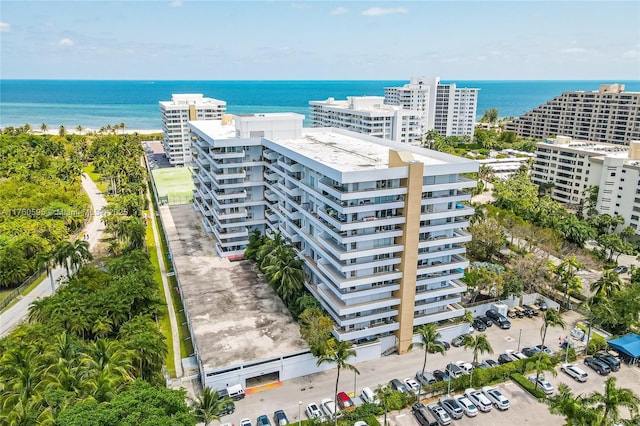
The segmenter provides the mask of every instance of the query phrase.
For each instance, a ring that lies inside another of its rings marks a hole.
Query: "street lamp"
[[[518,348],[517,350],[519,353],[520,349],[521,341],[522,329],[520,329],[519,334],[518,344]]]
[[[302,401],[299,401],[298,404],[299,409],[298,412],[298,426],[302,425],[301,424],[301,411]]]
[[[353,397],[357,396],[356,395],[357,389],[357,374],[354,370],[354,386]]]

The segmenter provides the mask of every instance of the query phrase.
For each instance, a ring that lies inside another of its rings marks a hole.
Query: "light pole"
[[[354,372],[354,386],[353,397],[357,396],[356,395],[357,389],[357,375],[355,371]]]
[[[521,337],[522,333],[522,329],[521,328],[519,332],[518,347],[517,351],[519,352],[520,351]]]
[[[301,424],[301,411],[302,401],[299,401],[298,404],[299,408],[298,413],[298,426],[302,425]]]

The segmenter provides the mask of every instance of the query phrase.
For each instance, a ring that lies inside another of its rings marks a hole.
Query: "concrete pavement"
[[[6,335],[21,321],[26,317],[29,307],[33,301],[46,297],[52,294],[50,278],[46,277],[27,295],[22,297],[20,300],[0,314],[0,337]],[[86,174],[82,174],[82,185],[84,190],[89,197],[92,205],[91,218],[85,229],[85,233],[89,238],[89,249],[93,252],[101,239],[104,231],[104,226],[101,221],[101,218],[104,213],[104,209],[107,204],[103,194],[99,190],[93,181]],[[52,270],[52,274],[56,283],[61,278],[66,276],[65,268],[57,267]]]

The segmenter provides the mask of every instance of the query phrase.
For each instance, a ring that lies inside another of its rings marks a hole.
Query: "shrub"
[[[508,158],[508,155],[500,153],[502,154],[496,154],[496,159],[504,159]]]
[[[534,384],[522,375],[518,373],[513,373],[511,376],[512,380],[515,382],[537,399],[546,399],[545,393],[539,389],[536,389]]]
[[[406,407],[409,403],[409,398],[407,394],[398,391],[394,391],[388,401],[388,411],[400,410]]]

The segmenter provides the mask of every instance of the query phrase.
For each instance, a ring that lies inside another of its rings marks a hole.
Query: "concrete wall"
[[[549,309],[554,309],[559,310],[560,306],[558,303],[548,298],[537,293],[528,294],[522,295],[522,304],[526,304],[531,305],[535,304],[536,301],[541,299],[545,301]]]

